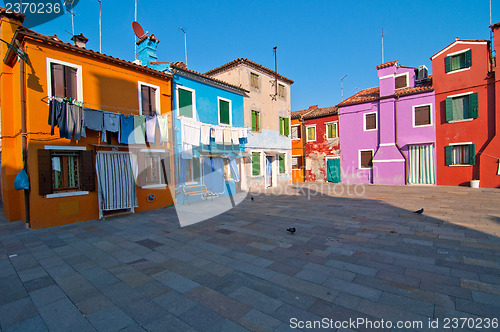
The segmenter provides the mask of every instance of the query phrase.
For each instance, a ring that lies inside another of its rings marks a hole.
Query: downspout
[[[394,123],[395,129],[394,127],[395,133],[395,145],[400,153],[403,157],[404,161],[404,175],[405,185],[409,184],[408,183],[407,178],[408,180],[408,170],[407,172],[408,164],[407,159],[403,152],[398,143],[397,126],[397,103],[399,99],[399,95],[396,95],[396,97],[394,105]]]
[[[21,131],[22,147],[23,167],[28,175],[29,174],[28,165],[27,136],[27,131],[26,108],[26,93],[25,84],[26,80],[25,73],[25,61],[19,58],[20,68],[20,86],[21,108]],[[31,227],[30,221],[30,217],[29,198],[30,189],[24,189],[24,197],[26,225],[28,228]],[[24,51],[21,44],[18,48],[22,51]]]

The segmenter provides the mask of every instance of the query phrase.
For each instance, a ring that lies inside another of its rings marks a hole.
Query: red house
[[[340,153],[339,125],[338,116],[338,107],[330,107],[318,108],[318,104],[308,108],[307,113],[303,116],[305,129],[305,157],[306,181],[311,182],[317,181],[324,182],[341,182]]]
[[[484,169],[482,165],[490,167],[494,160],[485,152],[495,135],[495,87],[490,45],[490,41],[482,40],[464,40],[456,39],[455,41],[431,57],[433,69],[433,77],[435,93],[436,117],[436,153],[437,185],[454,185],[472,186],[471,180],[480,180],[481,187],[495,187],[499,185],[498,175],[490,170]],[[498,155],[498,150],[491,156]]]

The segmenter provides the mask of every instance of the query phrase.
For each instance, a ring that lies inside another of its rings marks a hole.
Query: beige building
[[[248,182],[248,186],[252,188],[262,188],[291,183],[291,147],[290,128],[291,106],[291,93],[290,86],[294,82],[270,69],[244,58],[240,58],[211,70],[204,74],[241,87],[250,92],[244,97],[245,126],[251,128],[246,146],[247,157],[245,163],[244,171]]]

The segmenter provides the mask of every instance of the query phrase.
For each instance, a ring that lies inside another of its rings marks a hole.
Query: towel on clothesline
[[[224,138],[224,144],[227,145],[231,145],[232,136],[231,129],[229,128],[224,128],[223,132]]]
[[[187,143],[194,146],[200,146],[200,123],[190,118],[182,117],[181,120],[181,140],[183,143]]]
[[[234,145],[238,145],[239,143],[239,129],[237,128],[233,128],[231,129],[232,139],[232,144]]]
[[[151,116],[146,115],[146,138],[147,142],[154,143],[155,143],[156,139],[156,129],[157,117],[155,116],[151,117]]]
[[[208,145],[210,144],[211,129],[211,125],[202,123],[204,124],[201,124],[201,144]]]
[[[145,116],[141,115],[134,115],[134,143],[137,144],[145,144]]]
[[[120,114],[120,124],[119,139],[119,143],[127,144],[131,144],[135,143],[134,138],[134,116],[132,115],[126,116],[122,114]]]
[[[157,116],[157,120],[161,138],[161,140],[160,140],[162,143],[168,141],[168,116],[166,115],[159,115],[161,116]]]
[[[223,133],[223,128],[220,126],[216,126],[214,127],[215,137],[215,143],[218,144],[224,144]]]

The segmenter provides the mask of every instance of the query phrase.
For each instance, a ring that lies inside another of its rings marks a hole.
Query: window
[[[178,95],[178,115],[187,117],[195,119],[195,111],[194,94],[194,90],[183,87],[177,89]]]
[[[84,150],[77,151],[75,150],[63,150],[58,148],[53,150],[47,149],[38,149],[38,156],[39,180],[39,195],[47,195],[55,192],[70,191],[95,191],[95,180],[93,152]]]
[[[475,145],[471,143],[466,144],[462,144],[450,145],[445,147],[446,161],[446,166],[457,165],[475,165]]]
[[[148,154],[150,153],[144,155],[144,183],[146,186],[151,185],[161,185],[166,183],[164,176],[162,164],[162,159],[160,154]]]
[[[47,75],[48,81],[47,83],[49,88],[48,95],[54,97],[65,98],[77,100],[82,100],[82,79],[81,66],[68,63],[53,59],[47,58]]]
[[[373,151],[371,150],[362,150],[364,151],[360,151],[360,167],[358,168],[364,169],[368,168],[372,168],[373,162],[372,163],[373,155]]]
[[[193,157],[193,159],[189,160],[189,159],[184,161],[186,161],[186,168],[185,183],[187,184],[198,183],[200,178],[200,161],[199,157]]]
[[[446,73],[450,72],[471,67],[472,61],[472,53],[470,49],[468,50],[459,52],[459,53],[452,54],[446,57],[445,58],[445,71]]]
[[[470,94],[455,96],[451,96],[446,98],[446,120],[449,122],[459,120],[478,118],[478,93],[470,93]]]
[[[308,126],[306,127],[307,137],[307,141],[315,141],[316,139],[316,127],[314,126]]]
[[[280,135],[284,135],[287,136],[289,135],[289,118],[281,117],[279,117],[279,131]]]
[[[285,174],[286,170],[285,165],[285,154],[280,154],[278,155],[279,167],[279,174]]]
[[[251,87],[257,89],[259,89],[259,75],[254,73],[251,73],[251,78],[250,76],[251,83]]]
[[[252,111],[252,131],[256,131],[256,132],[260,131],[260,112],[253,110]]]
[[[159,87],[139,82],[140,94],[140,114],[143,115],[154,116],[159,114]]]
[[[234,178],[231,169],[230,164],[230,160],[227,158],[225,158],[223,159],[224,163],[224,171],[225,179],[228,180],[233,180]]]
[[[291,138],[292,140],[299,139],[301,138],[301,134],[300,125],[292,125],[291,128]]]
[[[395,89],[399,89],[408,87],[408,76],[406,73],[401,75],[395,76]]]
[[[219,113],[219,124],[222,124],[231,125],[232,118],[231,113],[231,101],[229,100],[218,97]]]
[[[431,105],[429,104],[430,105],[414,106],[413,108],[414,116],[413,114],[414,123],[414,127],[419,126],[425,126],[430,125],[432,124],[431,117]]]
[[[260,156],[260,152],[252,152],[252,175],[255,176],[259,176],[261,173]]]
[[[377,114],[375,113],[365,113],[364,116],[364,130],[367,131],[372,130],[376,130],[377,128]]]
[[[301,156],[292,156],[292,169],[300,169],[301,167]]]
[[[285,86],[281,84],[278,84],[278,93],[279,97],[284,98],[286,97],[285,92]]]
[[[337,126],[338,126],[338,122],[333,122],[331,123],[327,123],[326,126],[327,139],[333,139],[338,137]]]

